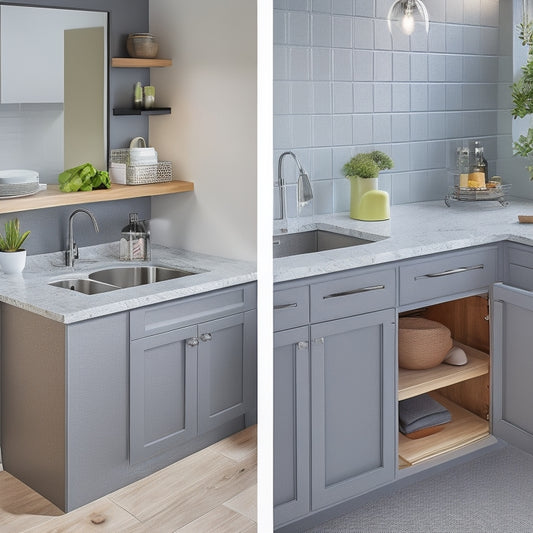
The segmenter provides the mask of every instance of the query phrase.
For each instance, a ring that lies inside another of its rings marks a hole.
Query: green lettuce
[[[59,188],[63,192],[89,191],[95,189],[111,188],[111,184],[108,172],[96,170],[91,163],[86,163],[64,171],[58,175]]]

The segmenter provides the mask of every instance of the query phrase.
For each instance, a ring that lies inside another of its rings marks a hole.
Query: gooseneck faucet
[[[73,229],[73,220],[76,214],[80,213],[84,213],[88,215],[91,219],[96,233],[100,231],[96,220],[93,214],[89,211],[83,208],[78,208],[71,213],[68,220],[67,245],[67,249],[65,252],[65,262],[66,266],[74,266],[75,259],[79,259],[79,253],[78,248],[74,240]]]
[[[309,178],[302,166],[297,156],[291,151],[286,151],[280,155],[278,162],[278,177],[277,184],[279,191],[279,211],[280,215],[278,219],[283,221],[286,217],[287,208],[286,203],[286,186],[284,178],[282,176],[282,163],[285,156],[291,156],[295,161],[298,167],[299,174],[298,181],[298,205],[302,207],[308,204],[313,199],[313,194]],[[280,230],[286,232],[287,228],[283,228]]]

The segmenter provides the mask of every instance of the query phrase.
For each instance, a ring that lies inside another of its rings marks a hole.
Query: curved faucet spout
[[[310,183],[309,178],[296,154],[291,151],[286,151],[281,154],[278,161],[278,179],[277,184],[279,191],[279,197],[280,213],[279,220],[283,221],[286,217],[286,190],[285,181],[282,176],[282,164],[284,157],[291,156],[295,161],[298,167],[299,174],[298,179],[298,205],[301,207],[307,205],[312,200],[313,196],[312,188]],[[287,230],[282,228],[282,232]]]
[[[73,220],[75,216],[79,213],[84,213],[89,216],[93,224],[95,232],[99,232],[99,228],[96,220],[93,214],[89,211],[83,208],[78,208],[73,211],[70,215],[68,220],[67,243],[67,249],[65,252],[65,262],[66,266],[74,266],[75,259],[79,259],[79,253],[78,248],[74,240],[73,231]]]

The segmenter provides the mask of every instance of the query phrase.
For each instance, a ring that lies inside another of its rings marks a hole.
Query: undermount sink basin
[[[110,291],[117,290],[119,287],[87,279],[67,279],[49,283],[49,285],[83,293],[88,295],[104,293]]]
[[[273,257],[278,258],[335,249],[360,245],[375,242],[370,240],[323,230],[313,230],[305,232],[285,234],[278,235],[273,237]]]
[[[94,280],[116,286],[120,288],[126,288],[179,278],[197,273],[179,269],[159,266],[126,266],[106,269],[94,272],[89,275],[90,280]]]

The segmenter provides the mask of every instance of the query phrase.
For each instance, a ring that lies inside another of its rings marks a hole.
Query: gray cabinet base
[[[275,529],[275,533],[299,533],[318,526],[326,522],[355,511],[364,505],[415,483],[431,477],[449,469],[505,447],[507,444],[492,437],[488,437],[481,445],[472,445],[464,448],[462,452],[450,460],[449,456],[438,464],[397,480],[357,497],[310,514],[303,518]]]

